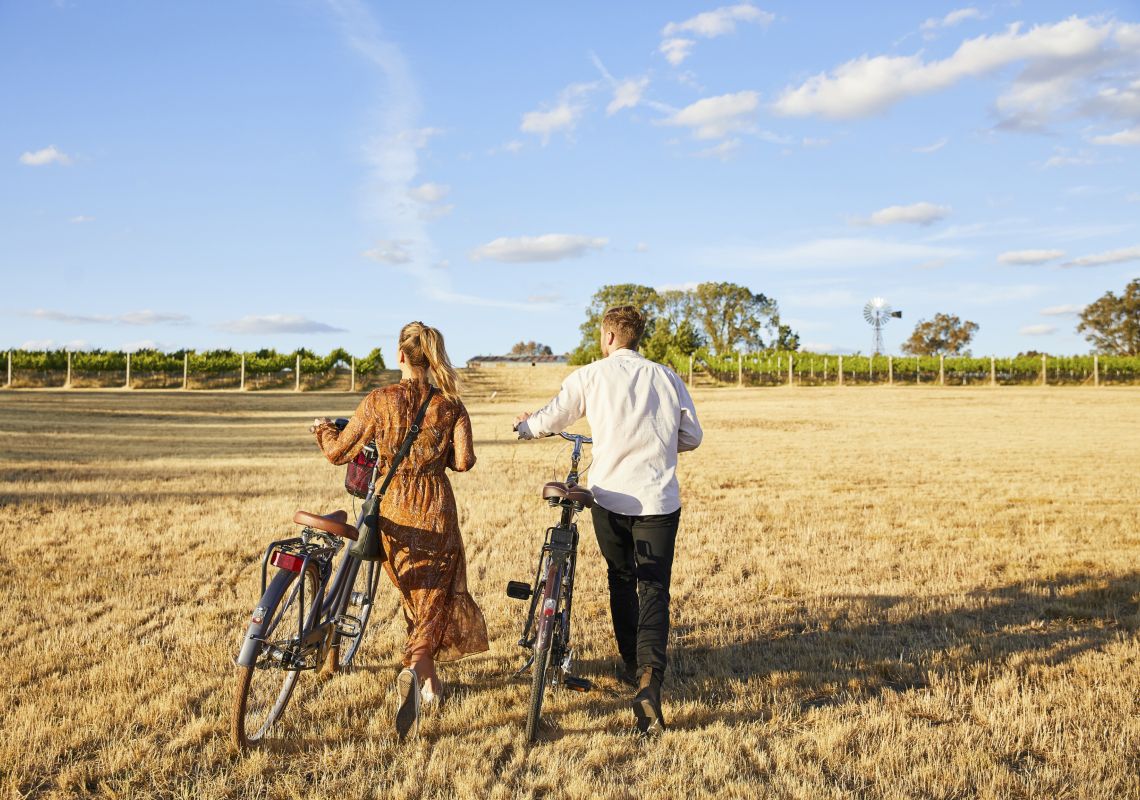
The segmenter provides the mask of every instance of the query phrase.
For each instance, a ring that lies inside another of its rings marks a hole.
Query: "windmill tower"
[[[882,334],[882,328],[888,323],[891,318],[902,318],[902,312],[893,310],[884,298],[876,297],[866,303],[863,312],[864,318],[873,328],[873,355],[881,354],[884,349]]]

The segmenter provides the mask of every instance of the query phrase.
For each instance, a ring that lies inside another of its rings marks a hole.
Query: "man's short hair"
[[[634,349],[638,347],[646,326],[646,319],[642,312],[632,305],[610,307],[603,316],[601,324],[603,331],[609,331],[615,333],[615,340],[628,347]]]

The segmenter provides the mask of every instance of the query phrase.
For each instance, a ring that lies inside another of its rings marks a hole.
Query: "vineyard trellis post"
[[[939,360],[939,385],[944,386],[945,384],[944,361],[944,355],[940,353]]]
[[[72,353],[69,349],[67,353],[67,373],[64,388],[72,389]]]
[[[245,389],[246,363],[246,355],[243,351],[242,355],[240,371],[240,381],[239,390],[244,391]]]
[[[995,359],[992,355],[990,358],[990,386],[996,386],[996,370]]]
[[[793,356],[789,353],[788,378],[788,385],[789,387],[793,386]]]
[[[12,352],[10,349],[7,353],[7,373],[6,388],[10,388],[12,383]]]
[[[916,384],[920,384],[921,372],[921,358],[918,356],[916,356]]]
[[[353,356],[350,361],[350,392],[355,392],[355,357]]]
[[[184,365],[183,375],[182,390],[188,390],[188,370],[189,350],[184,353]]]
[[[888,385],[893,385],[893,356],[888,355]]]
[[[823,383],[826,384],[827,382],[827,376],[828,360],[825,356],[824,360],[823,379]]]
[[[301,356],[299,353],[296,357],[295,389],[295,391],[301,391]]]
[[[1099,371],[1098,354],[1094,354],[1093,361],[1093,369],[1094,387],[1099,387]]]
[[[125,380],[124,389],[131,389],[131,353],[127,352],[126,355],[126,359]]]
[[[1042,354],[1041,359],[1042,363],[1041,370],[1041,385],[1046,387],[1047,383],[1047,365],[1046,358],[1045,354]]]
[[[738,386],[743,388],[743,353],[738,353]]]
[[[841,354],[838,358],[838,385],[841,386],[843,385],[843,357]]]
[[[694,358],[692,354],[690,354],[689,359],[688,380],[688,384],[691,389],[693,386],[693,362]]]

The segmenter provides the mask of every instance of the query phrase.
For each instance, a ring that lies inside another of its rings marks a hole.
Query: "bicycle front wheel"
[[[551,663],[553,631],[547,638],[545,647],[540,650],[536,649],[534,653],[534,661],[532,669],[532,683],[529,707],[526,725],[526,741],[531,744],[536,741],[547,679],[552,667]]]
[[[261,745],[283,713],[293,692],[303,664],[296,662],[306,627],[315,617],[320,605],[318,572],[311,563],[302,574],[282,569],[272,580],[255,614],[268,621],[261,632],[254,661],[251,665],[237,667],[237,684],[231,714],[231,739],[240,750],[247,750]],[[301,610],[302,598],[306,608]]]

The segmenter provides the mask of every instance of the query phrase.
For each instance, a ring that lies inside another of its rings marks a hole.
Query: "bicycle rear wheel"
[[[240,749],[245,750],[260,746],[286,708],[300,674],[302,664],[293,663],[292,657],[304,633],[305,624],[315,619],[320,606],[319,579],[315,565],[310,564],[302,574],[282,569],[272,580],[259,606],[260,617],[269,621],[264,627],[253,665],[237,667],[237,684],[231,714],[231,740]],[[299,611],[303,595],[305,607],[303,617]]]
[[[531,744],[536,741],[547,679],[551,669],[552,642],[553,632],[547,637],[546,646],[541,650],[535,650],[532,671],[532,683],[528,713],[526,724],[526,741]]]
[[[359,634],[345,641],[341,640],[339,662],[341,667],[351,666],[363,639],[375,601],[379,577],[383,569],[381,562],[377,561],[359,562],[356,569],[347,606],[346,612],[359,620],[360,624]]]

